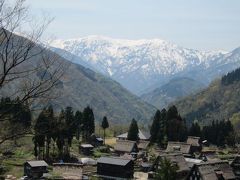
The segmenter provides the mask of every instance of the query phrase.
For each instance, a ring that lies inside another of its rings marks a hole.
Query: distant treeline
[[[221,121],[211,121],[213,122],[209,125],[202,128],[201,128],[197,122],[193,123],[188,133],[191,136],[196,136],[201,137],[201,140],[206,140],[210,143],[219,146],[225,146],[226,144],[230,146],[234,146],[236,142],[236,137],[232,123],[228,120],[227,121],[223,120]]]
[[[227,74],[222,77],[222,81],[221,79],[223,85],[228,85],[234,83],[236,81],[240,81],[240,68],[237,69]]]
[[[216,121],[212,121],[212,123],[201,128],[198,122],[194,122],[188,129],[185,121],[178,112],[177,108],[175,106],[171,106],[168,110],[164,109],[161,111],[157,110],[153,119],[153,122],[150,130],[151,136],[151,142],[156,143],[162,147],[165,147],[168,141],[186,141],[187,136],[196,136],[201,138],[201,140],[207,140],[211,144],[219,146],[229,145],[230,146],[234,146],[236,142],[236,137],[232,123],[228,120]]]

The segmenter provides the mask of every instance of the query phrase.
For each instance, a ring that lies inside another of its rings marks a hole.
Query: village
[[[224,154],[223,150],[209,146],[207,141],[200,141],[200,137],[189,136],[186,142],[168,142],[166,149],[160,149],[153,145],[150,146],[150,134],[143,131],[139,130],[139,141],[131,141],[127,140],[127,133],[116,136],[116,142],[111,145],[105,144],[103,139],[92,134],[90,144],[80,144],[79,149],[79,154],[81,156],[76,163],[69,163],[61,162],[48,164],[43,160],[26,161],[24,164],[24,177],[21,179],[143,179],[156,179],[156,172],[160,169],[166,167],[161,167],[161,160],[168,159],[172,165],[176,165],[176,179],[183,179],[196,180],[200,179],[204,180],[225,179],[231,180],[240,178],[240,168],[239,164],[240,158],[237,151],[231,152],[231,156],[223,156]],[[96,149],[101,152],[101,157],[94,156],[94,152]],[[8,175],[5,179],[14,179],[14,176]]]

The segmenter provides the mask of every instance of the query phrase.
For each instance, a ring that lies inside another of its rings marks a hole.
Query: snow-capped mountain
[[[71,53],[75,56],[75,59],[65,54],[65,57],[73,62],[81,64],[86,63],[95,70],[111,77],[122,84],[125,87],[136,94],[140,94],[160,86],[175,77],[181,76],[195,78],[203,83],[208,84],[211,80],[219,75],[226,73],[225,68],[217,69],[223,65],[227,65],[234,62],[235,63],[240,61],[239,59],[225,61],[227,57],[231,56],[231,53],[219,51],[213,52],[207,52],[184,48],[164,40],[158,39],[129,40],[119,39],[113,39],[108,37],[96,36],[83,37],[83,38],[64,40],[56,40],[52,42],[51,46],[62,49]],[[209,69],[213,70],[209,76],[203,73]],[[233,70],[229,66],[226,71]]]

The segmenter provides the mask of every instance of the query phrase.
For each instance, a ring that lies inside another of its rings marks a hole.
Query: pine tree
[[[87,141],[89,140],[91,135],[95,132],[95,122],[94,122],[95,120],[94,115],[92,110],[89,106],[85,108],[83,112],[83,132],[82,130],[84,140]]]
[[[137,123],[138,122],[134,119],[132,119],[132,121],[130,125],[127,138],[128,140],[137,141],[139,140],[139,136],[138,135],[139,131]]]
[[[176,164],[172,164],[171,161],[165,158],[161,159],[160,158],[160,163],[158,164],[158,168],[155,176],[154,179],[159,180],[175,180],[177,177],[177,171],[179,168]]]
[[[103,117],[102,125],[101,125],[104,131],[104,145],[105,143],[105,129],[109,127],[109,124],[106,116]]]
[[[193,125],[190,127],[188,135],[191,136],[201,137],[202,135],[201,129],[198,123],[199,122],[195,122],[191,124]]]
[[[82,113],[80,111],[76,111],[75,116],[75,120],[77,129],[76,134],[76,139],[79,140],[80,138],[80,133],[82,129]]]
[[[157,140],[157,136],[160,129],[160,124],[161,112],[158,110],[157,110],[154,116],[152,125],[150,130],[151,140],[150,138],[151,142],[151,143],[155,143]]]

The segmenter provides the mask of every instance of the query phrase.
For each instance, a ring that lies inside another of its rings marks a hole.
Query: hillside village
[[[240,66],[240,47],[228,52],[220,51],[203,51],[185,48],[179,46],[161,39],[124,40],[97,36],[66,40],[56,40],[52,42],[42,38],[45,30],[53,19],[34,20],[34,12],[36,8],[32,10],[24,0],[0,0],[0,180],[83,180],[126,180],[130,179],[141,180],[229,180],[240,179]],[[69,13],[63,13],[69,23],[75,18],[68,18]],[[63,29],[53,26],[57,31]],[[46,6],[52,6],[49,0]],[[59,11],[67,8],[62,6]]]

